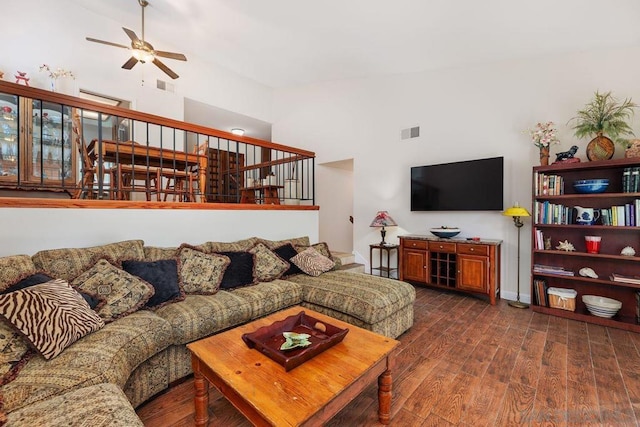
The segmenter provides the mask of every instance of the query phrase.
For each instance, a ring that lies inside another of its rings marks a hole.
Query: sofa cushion
[[[143,240],[131,240],[87,248],[71,248],[44,250],[36,253],[32,258],[33,262],[38,269],[42,270],[53,277],[67,280],[71,280],[90,267],[94,264],[96,257],[106,257],[115,260],[144,260]]]
[[[12,381],[29,359],[35,353],[29,347],[22,335],[13,329],[10,325],[3,321],[0,321],[0,386]]]
[[[308,275],[316,277],[323,273],[332,269],[335,264],[332,260],[318,252],[317,250],[312,247],[307,248],[289,260]]]
[[[276,241],[267,239],[257,239],[271,249],[281,246],[284,244],[289,243],[294,246],[310,246],[310,241],[308,236],[303,236],[281,240]]]
[[[180,280],[183,286],[185,293],[190,294],[213,295],[218,291],[223,278],[224,273],[231,262],[229,257],[221,255],[205,253],[187,246],[180,248],[179,259],[179,270]]]
[[[251,249],[255,244],[259,242],[259,239],[255,237],[245,239],[232,242],[212,242],[214,241],[206,242],[203,246],[206,252],[238,251],[245,251]]]
[[[69,392],[23,408],[8,415],[8,427],[58,426],[79,427],[83,426],[100,427],[124,426],[129,427],[144,426],[124,394],[116,385],[103,383]]]
[[[4,294],[39,284],[45,283],[54,279],[45,273],[36,273],[29,276],[8,287],[3,291],[0,294]],[[81,291],[76,289],[89,305],[91,309],[96,310],[103,306],[106,302],[104,299],[96,295]]]
[[[319,306],[330,308],[339,312],[346,313],[369,324],[376,323],[398,311],[415,300],[415,289],[410,285],[401,281],[363,274],[343,271],[331,271],[316,277],[304,275],[297,275],[286,279],[303,285],[303,301]]]
[[[231,289],[244,286],[252,285],[257,283],[255,276],[255,256],[252,252],[238,251],[225,251],[215,253],[230,258],[230,263],[225,271],[220,285],[220,289]]]
[[[0,295],[0,315],[6,320],[46,359],[51,359],[58,355],[68,346],[82,337],[103,327],[104,322],[89,306],[79,293],[72,289],[67,282],[59,279],[33,286],[6,294]]]
[[[299,284],[283,280],[276,280],[269,282],[259,283],[254,286],[239,288],[231,291],[233,295],[240,297],[251,305],[251,319],[256,319],[285,308],[302,302],[302,288]]]
[[[173,259],[165,259],[167,260],[147,261],[123,261],[122,266],[124,270],[133,275],[142,279],[152,285],[155,291],[153,296],[146,302],[145,307],[151,309],[157,309],[166,304],[183,300],[185,295],[184,291],[179,281],[177,260]]]
[[[78,340],[55,358],[48,361],[37,355],[29,361],[14,381],[0,388],[0,393],[4,398],[6,411],[11,412],[19,408],[44,399],[86,386],[108,382],[123,388],[130,375],[137,366],[172,343],[172,329],[168,322],[148,310],[141,310],[108,324],[103,328]]]
[[[82,291],[97,295],[106,300],[106,304],[97,310],[99,316],[103,318],[105,322],[109,322],[132,313],[144,306],[154,294],[154,288],[149,283],[114,266],[107,259],[100,259],[89,269],[73,279],[72,284]]]
[[[164,247],[144,246],[143,250],[144,252],[144,260],[149,261],[154,261],[168,259],[177,258],[179,250],[179,247]]]
[[[295,257],[298,253],[294,247],[291,243],[286,243],[282,245],[271,250],[286,261],[290,263],[289,269],[284,273],[282,277],[287,277],[293,275],[303,273],[298,266],[291,262],[291,258]]]
[[[256,279],[261,282],[268,282],[279,278],[290,268],[290,264],[273,252],[263,243],[258,243],[248,251],[254,254],[256,258],[255,265],[255,271]]]
[[[14,256],[0,257],[0,292],[9,286],[26,277],[35,274],[37,269],[29,255],[16,255]]]
[[[242,298],[228,291],[221,290],[214,295],[187,295],[185,300],[159,308],[155,313],[168,321],[172,325],[174,336],[174,344],[185,344],[205,337],[228,328],[248,321],[251,317],[251,305]]]

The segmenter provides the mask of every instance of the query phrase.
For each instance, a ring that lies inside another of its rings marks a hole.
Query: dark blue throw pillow
[[[230,251],[226,252],[216,252],[217,254],[226,256],[230,258],[231,262],[225,271],[221,282],[220,289],[229,289],[256,284],[257,282],[255,276],[255,255],[249,252],[239,251]]]
[[[290,268],[284,273],[282,277],[285,277],[293,275],[302,273],[302,270],[292,262],[290,262],[291,258],[295,257],[298,253],[292,244],[288,243],[271,250],[275,253],[282,258],[290,263]]]
[[[179,283],[177,261],[174,259],[150,261],[122,261],[122,268],[129,273],[140,278],[152,285],[155,290],[154,294],[145,305],[145,308],[156,309],[170,303],[180,301],[185,299],[185,294]]]
[[[53,278],[43,273],[36,273],[21,280],[12,285],[0,293],[1,294],[5,294],[47,282],[54,279]],[[106,301],[100,297],[77,290],[89,305],[91,309],[96,310],[102,306]]]

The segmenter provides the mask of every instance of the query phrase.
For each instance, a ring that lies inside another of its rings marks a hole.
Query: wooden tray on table
[[[349,330],[348,328],[342,329],[312,317],[301,311],[297,315],[289,316],[281,321],[277,321],[270,325],[262,327],[251,333],[243,334],[242,338],[249,348],[254,348],[284,367],[287,372],[342,341]],[[302,348],[298,347],[288,350],[280,350],[281,345],[286,341],[282,332],[291,332],[309,334],[311,345]]]

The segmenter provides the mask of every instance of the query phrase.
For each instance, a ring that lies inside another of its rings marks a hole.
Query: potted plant
[[[637,105],[629,97],[622,102],[615,99],[610,92],[602,93],[596,91],[594,99],[585,105],[584,109],[578,111],[577,116],[573,118],[576,123],[573,128],[575,136],[579,138],[588,137],[594,137],[587,146],[587,156],[589,160],[611,159],[615,150],[614,141],[626,147],[628,141],[622,136],[633,135],[632,129],[627,122],[632,116]]]

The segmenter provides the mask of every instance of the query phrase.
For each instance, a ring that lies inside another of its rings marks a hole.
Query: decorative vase
[[[607,160],[612,158],[614,154],[615,150],[615,146],[613,141],[609,138],[603,135],[602,132],[598,132],[596,137],[589,142],[586,149],[587,158],[591,161],[596,160]]]
[[[630,141],[628,147],[625,152],[625,158],[627,158],[640,157],[640,139],[635,139]]]
[[[543,166],[549,165],[549,148],[548,146],[544,147],[540,147],[540,164]]]

